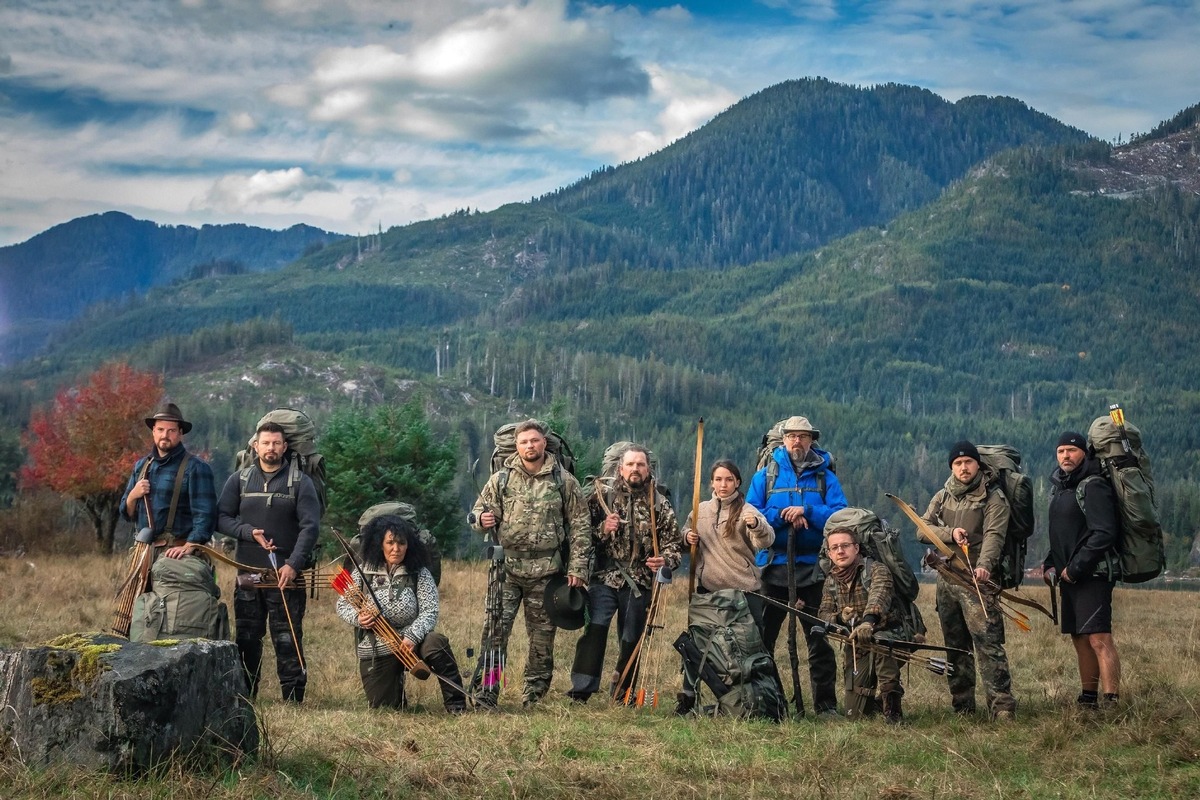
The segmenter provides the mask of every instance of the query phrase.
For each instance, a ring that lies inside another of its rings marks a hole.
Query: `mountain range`
[[[0,409],[13,425],[43,385],[70,379],[101,360],[119,357],[167,372],[172,393],[195,402],[210,452],[223,459],[266,404],[302,404],[321,413],[350,403],[391,402],[419,393],[446,433],[461,435],[467,461],[484,451],[490,429],[518,414],[566,411],[586,447],[621,438],[645,439],[656,450],[668,485],[689,486],[694,418],[708,419],[708,453],[732,455],[748,469],[761,432],[779,417],[805,412],[823,430],[853,502],[883,509],[883,491],[925,498],[945,480],[944,448],[959,439],[1012,442],[1021,448],[1044,501],[1054,439],[1063,428],[1082,429],[1116,400],[1145,431],[1158,467],[1158,485],[1174,563],[1183,564],[1200,521],[1198,438],[1191,421],[1200,411],[1200,272],[1200,131],[1194,106],[1136,141],[1113,148],[1009,98],[967,98],[951,104],[920,88],[892,85],[860,89],[809,78],[774,86],[746,99],[682,140],[638,162],[597,172],[552,194],[485,213],[462,212],[365,237],[308,239],[297,261],[270,270],[215,269],[120,287],[57,331],[35,360],[14,365]],[[93,272],[84,258],[74,281]]]

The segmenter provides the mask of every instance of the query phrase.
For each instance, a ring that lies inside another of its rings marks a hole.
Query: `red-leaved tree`
[[[162,382],[156,374],[139,371],[123,363],[107,363],[91,374],[84,385],[62,390],[48,407],[35,408],[22,441],[27,453],[27,460],[21,471],[21,485],[29,488],[42,486],[73,498],[81,504],[95,526],[97,545],[107,553],[112,550],[119,511],[118,504],[135,461],[150,448],[150,442],[144,420],[148,411],[156,406],[163,394]]]

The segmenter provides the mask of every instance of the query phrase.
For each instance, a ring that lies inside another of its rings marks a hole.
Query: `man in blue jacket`
[[[755,473],[745,499],[762,512],[775,530],[775,542],[766,554],[768,559],[763,572],[763,590],[766,595],[785,603],[789,601],[789,576],[794,577],[797,600],[813,615],[821,605],[824,575],[818,563],[825,523],[832,514],[848,505],[839,482],[833,470],[829,453],[813,446],[821,435],[804,416],[793,416],[783,422],[783,444],[775,448],[766,464]],[[812,634],[812,622],[802,619],[801,624],[807,644],[809,671],[814,711],[818,714],[837,712],[836,690],[837,670],[834,652],[822,636]],[[776,641],[786,612],[769,603],[763,614],[763,637],[768,653],[774,654]],[[792,536],[793,570],[788,569],[789,540]]]

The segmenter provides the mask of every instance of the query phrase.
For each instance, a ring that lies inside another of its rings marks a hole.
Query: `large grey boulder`
[[[232,642],[197,639],[143,644],[104,634],[68,634],[44,645],[0,651],[0,751],[34,768],[59,763],[118,771],[139,770],[176,756],[205,762],[235,760],[258,749],[258,733],[254,711],[245,698],[247,691],[237,649]]]

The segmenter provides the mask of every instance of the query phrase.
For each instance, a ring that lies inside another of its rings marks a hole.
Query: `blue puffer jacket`
[[[778,475],[769,495],[766,488],[768,464],[755,473],[746,495],[746,501],[761,511],[775,530],[776,537],[770,553],[770,564],[785,564],[790,525],[780,517],[780,513],[789,506],[802,505],[810,527],[798,531],[795,547],[796,563],[816,563],[823,540],[823,531],[826,521],[835,511],[846,508],[848,504],[836,475],[830,468],[831,458],[827,452],[815,447],[811,450],[822,457],[822,465],[805,468],[797,477],[785,447],[778,446],[771,455],[778,467]],[[823,473],[825,490],[823,498],[819,488]],[[766,565],[760,559],[760,566]]]

